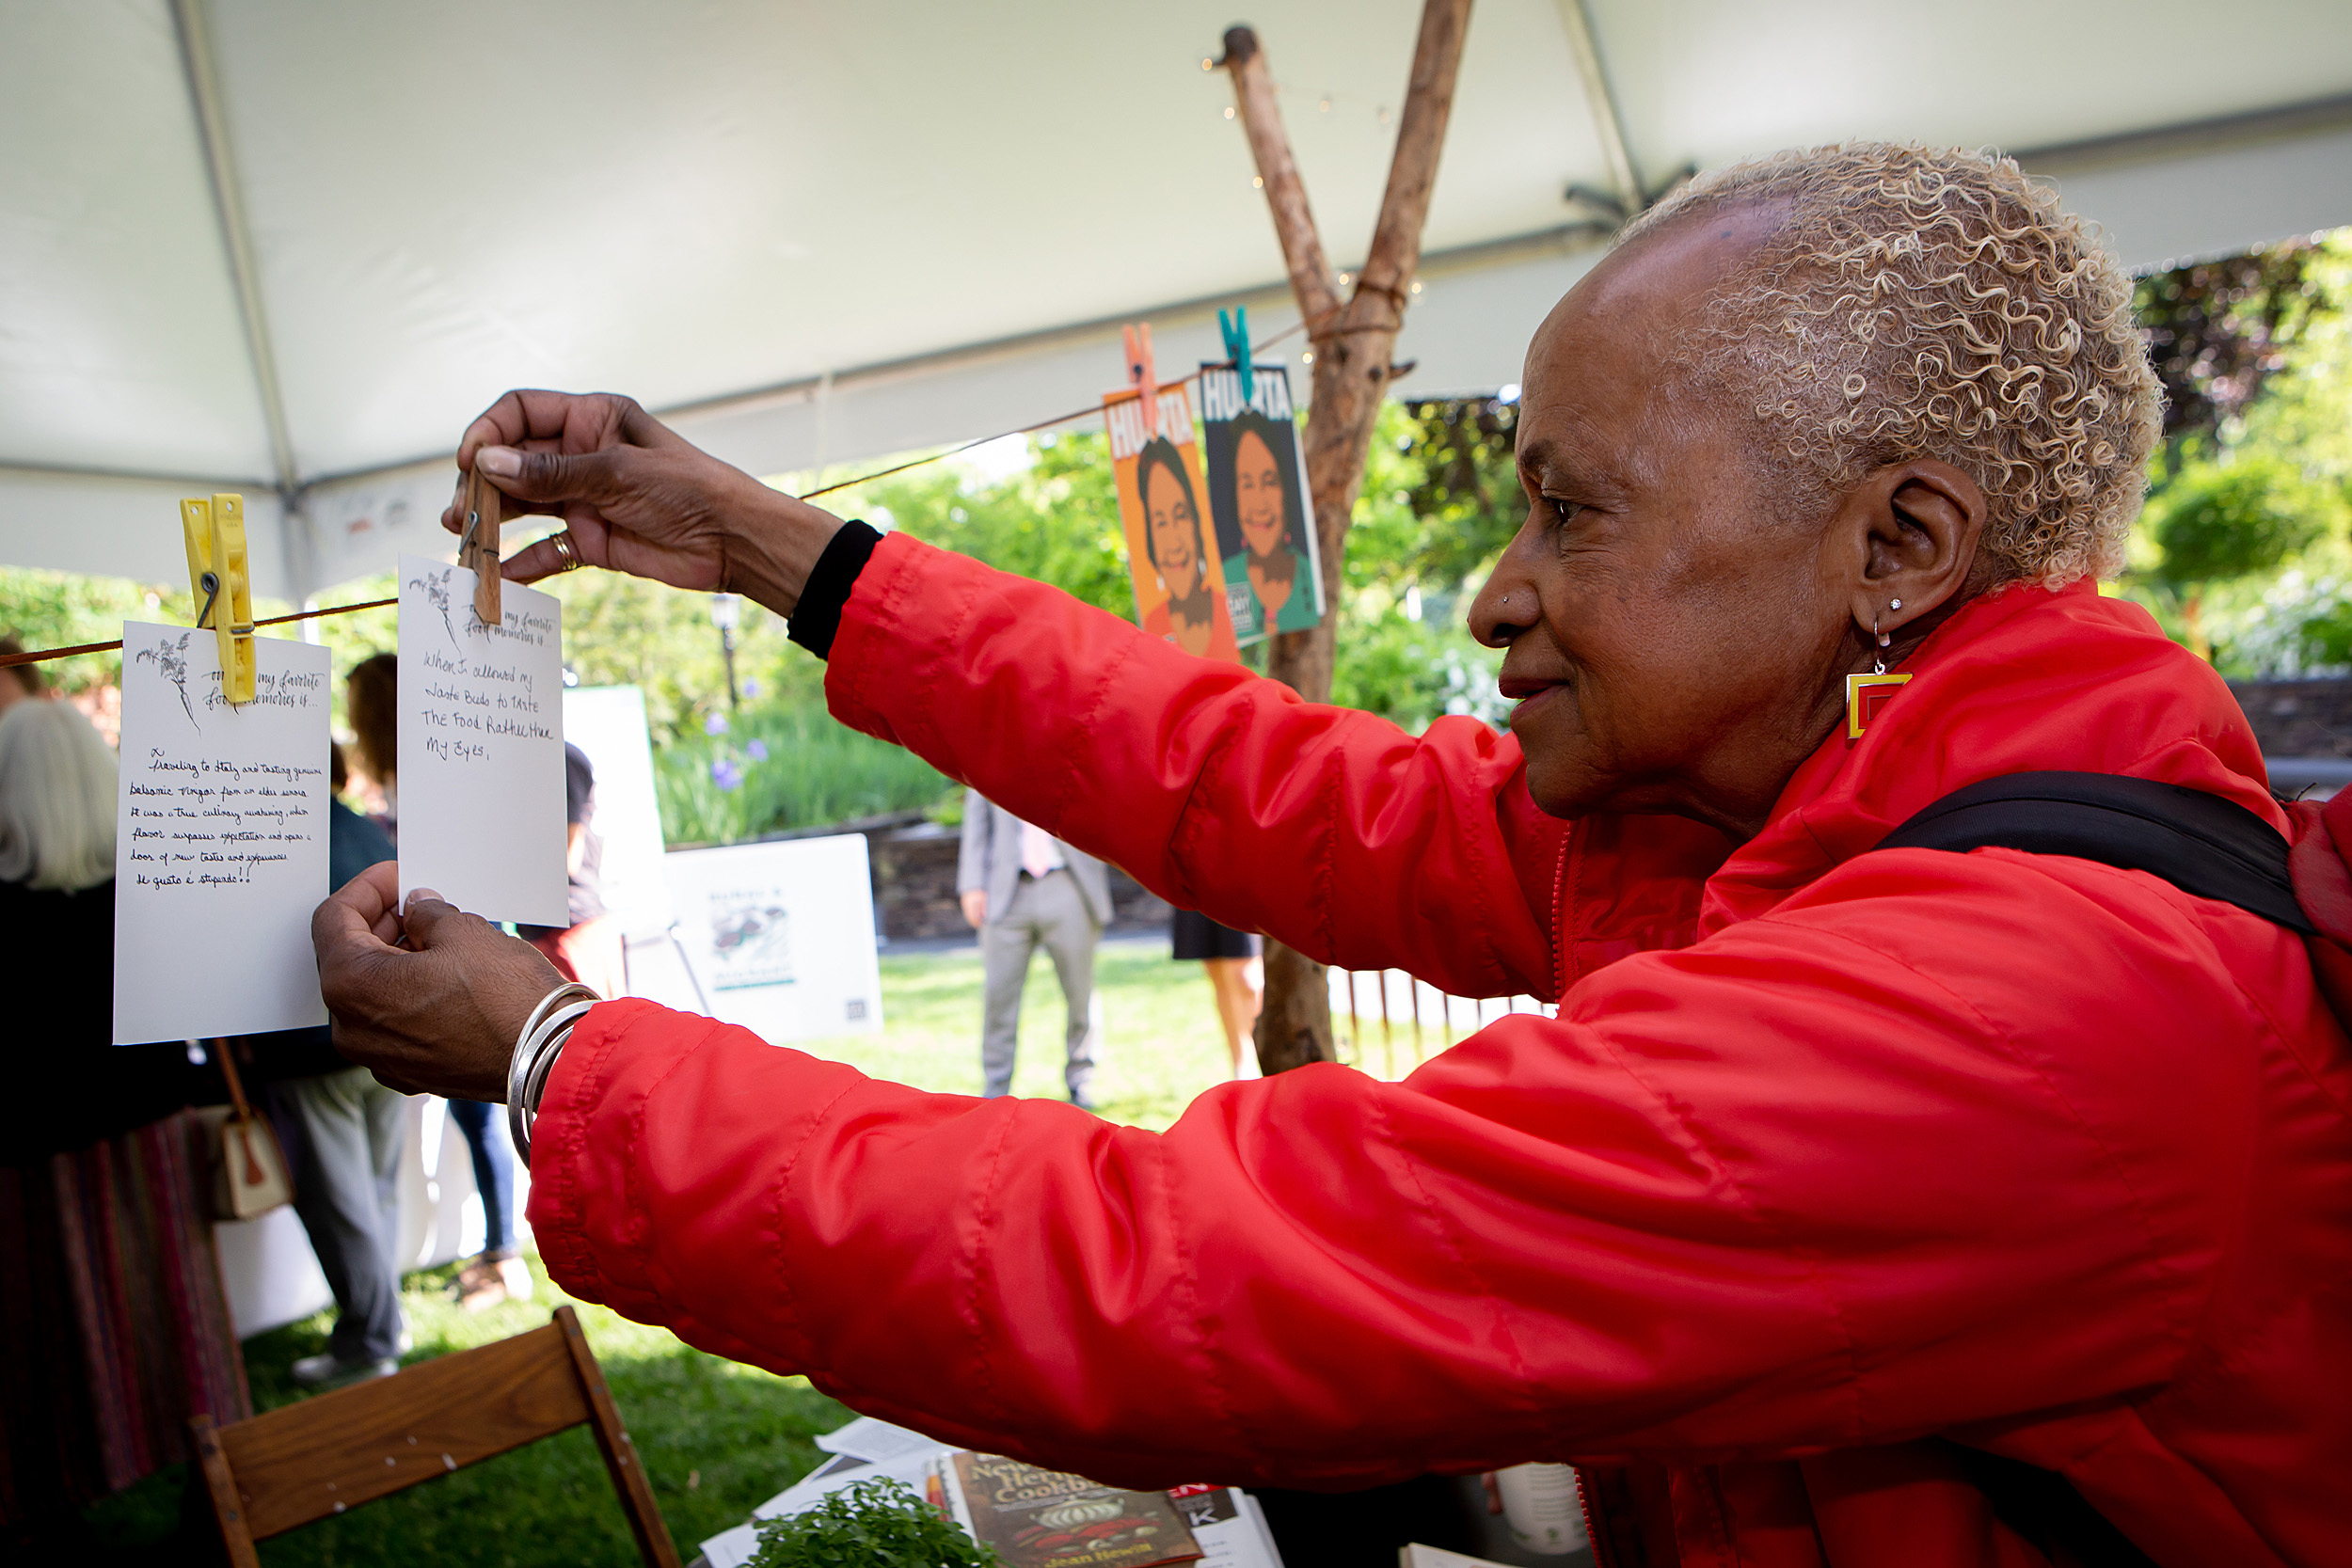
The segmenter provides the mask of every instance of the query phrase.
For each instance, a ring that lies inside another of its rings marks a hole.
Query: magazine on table
[[[1135,1492],[1103,1485],[1073,1474],[1046,1470],[1009,1457],[958,1451],[952,1462],[973,1532],[981,1543],[995,1549],[1009,1568],[1149,1568],[1200,1559],[1202,1551],[1166,1492]]]

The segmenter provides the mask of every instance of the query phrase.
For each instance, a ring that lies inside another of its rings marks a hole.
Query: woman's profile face
[[[1236,510],[1244,539],[1250,553],[1261,558],[1271,556],[1280,547],[1285,528],[1285,496],[1281,472],[1271,450],[1258,431],[1246,431],[1236,443],[1234,455]]]
[[[1772,213],[1678,224],[1615,251],[1568,293],[1531,345],[1515,449],[1531,513],[1472,603],[1470,629],[1486,646],[1504,649],[1500,690],[1519,704],[1510,723],[1526,757],[1529,789],[1542,810],[1565,817],[1597,809],[1689,815],[1743,836],[1755,832],[1789,775],[1836,721],[1853,596],[1851,554],[1829,529],[1781,521],[1785,514],[1827,516],[1835,501],[1825,491],[1782,502],[1766,486],[1756,431],[1732,389],[1685,393],[1652,375],[1702,296],[1772,228]]]
[[[1155,463],[1145,470],[1144,500],[1155,565],[1172,597],[1183,598],[1194,592],[1200,578],[1198,517],[1182,483],[1165,465]]]

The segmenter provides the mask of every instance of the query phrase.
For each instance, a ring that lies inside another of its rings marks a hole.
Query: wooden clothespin
[[[1254,400],[1254,370],[1245,306],[1236,306],[1229,318],[1226,310],[1219,310],[1219,325],[1226,350],[1237,372],[1243,402],[1248,404]]]
[[[257,664],[247,549],[240,495],[221,493],[208,498],[183,499],[181,506],[192,592],[198,606],[197,626],[216,631],[224,698],[233,705],[254,701]]]
[[[478,468],[469,474],[465,489],[465,520],[457,562],[476,572],[474,606],[477,618],[485,626],[497,626],[502,622],[500,531],[502,523],[502,494]]]
[[[1136,324],[1123,327],[1128,382],[1140,390],[1143,427],[1150,436],[1158,436],[1159,431],[1158,384],[1153,364],[1151,329],[1148,324]]]

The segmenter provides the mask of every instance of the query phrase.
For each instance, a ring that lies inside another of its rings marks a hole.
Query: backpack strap
[[[2078,858],[2153,875],[2196,896],[2226,902],[2312,940],[2315,961],[2333,947],[2297,900],[2287,840],[2254,812],[2209,792],[2130,777],[2069,771],[2040,771],[1995,777],[1956,791],[1921,810],[1881,842],[1879,848],[1919,847],[1959,852],[1994,847]],[[2003,1523],[2056,1560],[2106,1568],[2154,1568],[2152,1560],[2094,1511],[2063,1476],[1954,1443],[1951,1448]],[[2297,821],[2307,858],[2317,845],[2340,879],[2344,868],[2329,841]],[[2322,990],[2334,1000],[2322,969]]]
[[[2226,902],[2309,938],[2318,930],[2298,901],[2289,871],[2289,842],[2256,813],[2207,791],[2124,776],[2068,771],[2038,771],[1990,778],[1943,798],[1917,813],[1882,841],[1879,848],[1919,847],[1959,852],[1992,847],[2074,857],[2153,875],[2193,895]]]

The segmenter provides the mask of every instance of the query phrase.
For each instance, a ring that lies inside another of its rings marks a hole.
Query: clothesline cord
[[[951,458],[1007,436],[1034,434],[1101,413],[1099,404],[911,460],[803,493],[802,499],[813,499],[866,483],[923,466]],[[121,640],[0,656],[0,669],[121,649]],[[362,603],[309,610],[256,621],[256,628],[395,606],[396,597]],[[1255,356],[1305,329],[1303,321],[1252,347]],[[1161,391],[1198,380],[1198,370],[1175,381],[1160,383]]]

